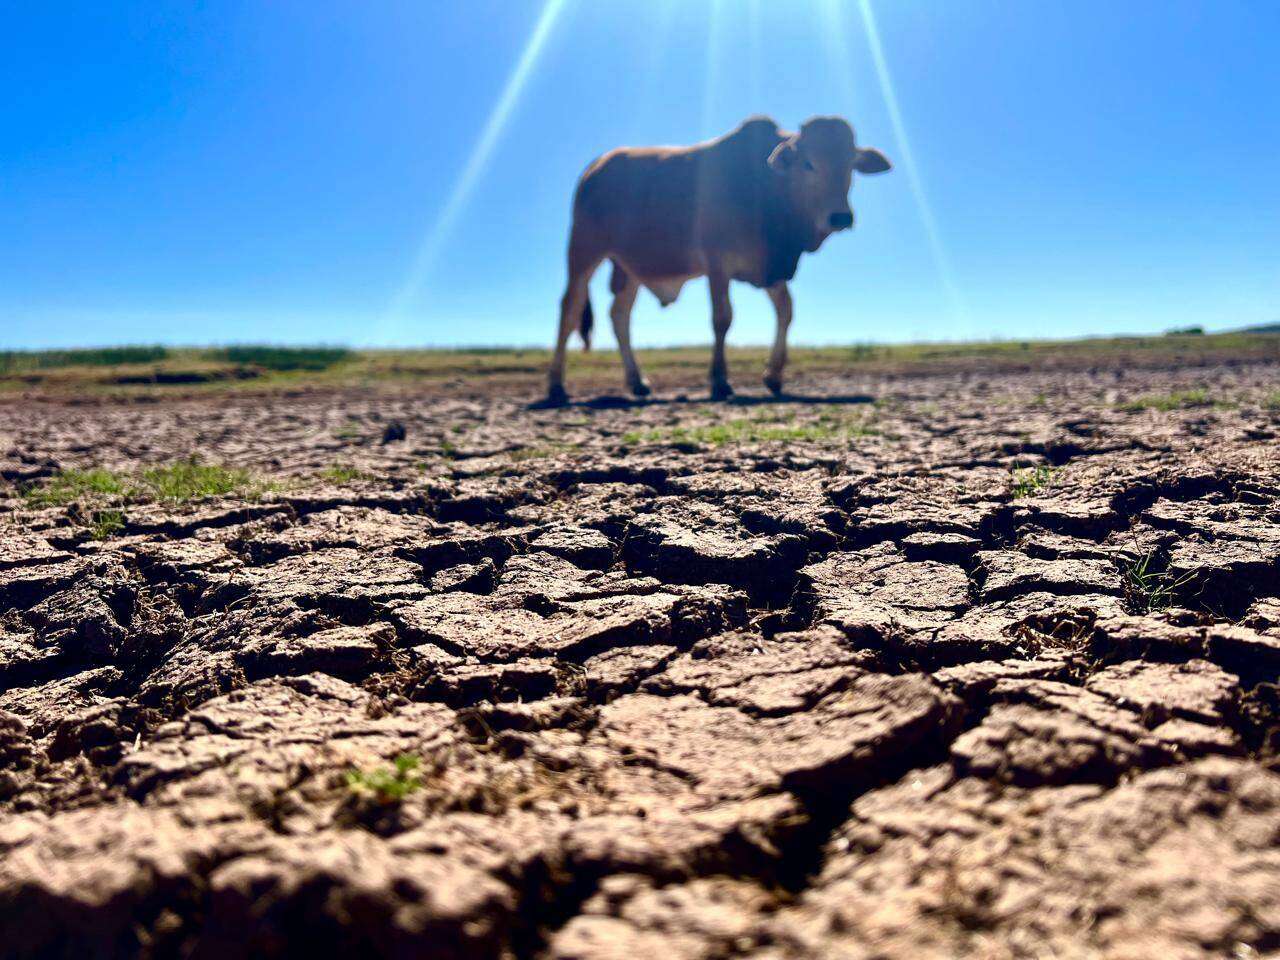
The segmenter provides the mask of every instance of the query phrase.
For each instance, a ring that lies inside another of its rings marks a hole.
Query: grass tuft
[[[1208,391],[1203,388],[1184,391],[1176,391],[1166,394],[1142,396],[1121,405],[1121,409],[1130,412],[1139,412],[1150,409],[1166,412],[1197,407],[1220,405],[1210,398]]]
[[[1011,471],[1011,483],[1010,494],[1013,499],[1020,499],[1029,497],[1048,487],[1052,483],[1056,468],[1046,465],[1040,465],[1031,468],[1017,469]]]
[[[417,771],[421,764],[420,758],[410,754],[401,754],[395,758],[393,768],[378,768],[371,771],[351,770],[344,777],[349,790],[358,797],[386,805],[400,802],[423,785]]]
[[[196,499],[225,495],[242,490],[249,482],[248,471],[215,465],[206,465],[191,460],[145,470],[141,476],[141,482],[156,499],[172,503],[183,503]]]
[[[215,357],[235,363],[258,367],[276,372],[303,371],[322,371],[351,358],[354,352],[348,348],[315,346],[305,347],[289,347],[245,344],[230,346],[213,352]]]
[[[338,485],[342,485],[361,480],[370,479],[369,474],[351,465],[345,464],[335,464],[320,472],[321,478],[327,481]]]
[[[64,506],[89,495],[120,495],[126,492],[126,481],[118,475],[105,469],[96,468],[88,470],[68,470],[54,475],[42,483],[27,489],[23,495],[29,505],[35,507]]]
[[[1130,605],[1136,613],[1147,614],[1166,609],[1172,605],[1180,590],[1196,578],[1192,572],[1176,578],[1170,572],[1153,569],[1154,552],[1148,551],[1125,570],[1124,589]]]
[[[253,483],[247,471],[216,465],[204,465],[193,460],[151,468],[139,473],[123,474],[101,468],[66,470],[22,490],[22,496],[28,506],[35,508],[72,506],[73,519],[87,524],[94,539],[105,539],[124,527],[124,516],[117,506],[132,502],[160,501],[172,504],[180,504],[199,499],[234,494],[258,496],[278,488],[276,484],[261,481]]]

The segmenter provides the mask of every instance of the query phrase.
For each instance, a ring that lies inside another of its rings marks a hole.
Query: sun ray
[[[763,102],[762,71],[762,52],[763,48],[761,20],[760,0],[748,0],[747,7],[748,61],[747,65],[748,77],[748,88],[751,100],[750,112],[754,114],[767,113],[766,107]]]
[[[841,112],[847,109],[854,118],[861,112],[853,68],[853,60],[846,31],[840,17],[841,0],[823,0],[820,6],[822,22],[818,25],[829,62],[835,73],[843,102]]]
[[[723,28],[722,7],[723,0],[711,0],[708,16],[708,47],[704,83],[701,122],[701,137],[707,139],[714,135],[715,113],[715,103],[722,71],[721,61],[723,40],[721,33]]]
[[[639,91],[636,101],[636,126],[642,128],[651,121],[656,111],[665,107],[661,84],[664,78],[663,65],[678,0],[656,0],[647,8],[654,12],[653,23],[645,30],[645,43],[647,48]]]
[[[922,178],[908,137],[872,6],[871,0],[857,0],[867,36],[874,66],[900,152],[904,168],[924,226],[941,283],[950,302],[955,319],[967,327],[969,322],[968,311],[956,281],[940,230],[927,197]]]
[[[465,209],[512,114],[553,29],[568,0],[546,0],[535,26],[492,111],[475,143],[443,209],[419,246],[404,281],[392,300],[383,325],[401,318],[421,288],[457,221]]]

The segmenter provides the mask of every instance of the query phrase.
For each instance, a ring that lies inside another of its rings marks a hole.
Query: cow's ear
[[[794,139],[787,139],[778,144],[769,157],[767,162],[770,168],[778,173],[788,172],[794,164],[798,156],[798,151]]]
[[[876,174],[889,171],[893,166],[886,156],[875,148],[858,148],[855,154],[854,169],[863,174]]]

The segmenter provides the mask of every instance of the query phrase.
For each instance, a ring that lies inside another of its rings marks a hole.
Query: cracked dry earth
[[[379,391],[130,403],[14,401],[0,407],[0,470],[12,484],[0,506],[0,948],[9,957],[327,956],[800,960],[804,958],[1257,957],[1280,948],[1280,416],[1262,399],[1276,387],[1277,367],[1240,365],[1181,371],[967,372],[806,382],[812,396],[873,395],[878,403],[598,404],[537,412],[478,383],[443,394]],[[95,542],[76,507],[31,508],[17,488],[73,466],[135,469],[195,454],[277,481],[271,492],[178,506],[127,504],[122,531]],[[346,780],[409,754],[420,761],[402,798],[371,796]],[[1131,410],[1124,400],[1194,388],[1224,404]],[[1051,465],[1046,482],[1015,497],[1013,469]],[[342,485],[319,477],[336,462],[360,473]],[[737,423],[726,443],[704,428]]]

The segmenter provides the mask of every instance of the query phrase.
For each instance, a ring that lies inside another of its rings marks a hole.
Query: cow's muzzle
[[[830,225],[833,230],[842,230],[852,228],[854,219],[852,212],[838,212],[830,215],[829,220]]]

